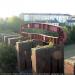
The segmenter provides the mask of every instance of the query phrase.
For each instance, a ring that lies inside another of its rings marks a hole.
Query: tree
[[[20,30],[20,25],[25,23],[24,22],[24,21],[19,18],[15,16],[11,17],[10,17],[6,19],[7,25],[8,23],[8,28],[14,32],[19,32]]]
[[[1,17],[0,20],[0,31],[5,30],[6,26],[5,28],[6,24],[5,26],[5,22]]]
[[[0,19],[0,32],[19,32],[20,30],[20,25],[25,23],[24,22],[24,21],[20,19],[20,18],[16,16],[11,16],[13,17],[9,17],[4,20],[1,18]]]
[[[70,35],[72,42],[75,43],[75,26],[73,26],[71,30]]]
[[[63,26],[64,31],[67,33],[67,39],[66,44],[71,44],[75,43],[75,26],[71,25],[73,26],[70,26],[66,25],[68,26]]]

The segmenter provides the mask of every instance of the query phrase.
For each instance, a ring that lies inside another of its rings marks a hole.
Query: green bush
[[[16,72],[16,65],[17,59],[16,56],[17,58],[16,53],[16,49],[14,47],[6,45],[7,44],[1,43],[0,44],[0,72],[5,73],[11,73]]]
[[[31,29],[25,29],[25,32],[33,33],[44,34],[44,35],[53,36],[57,37],[58,35],[58,33],[56,32],[52,32],[45,30],[33,28]]]

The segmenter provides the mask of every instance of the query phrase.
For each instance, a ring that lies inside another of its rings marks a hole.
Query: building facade
[[[67,14],[49,14],[37,13],[22,13],[21,15],[20,13],[20,18],[24,20],[25,21],[29,21],[33,22],[37,21],[41,21],[54,20],[56,19],[59,23],[63,23],[66,22],[66,21],[71,19],[73,17],[71,15]]]
[[[75,20],[67,20],[66,24],[70,26],[71,26],[75,25]]]
[[[66,23],[67,25],[71,26],[75,25],[75,16],[72,16],[72,18],[66,21]]]

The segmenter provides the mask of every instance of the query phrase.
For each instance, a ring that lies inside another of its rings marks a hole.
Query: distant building
[[[73,15],[72,15],[70,20],[69,18],[66,22],[67,25],[71,26],[75,25],[75,16]]]
[[[66,24],[70,26],[71,26],[75,25],[75,20],[67,20]]]
[[[75,16],[72,16],[72,20],[75,20]]]
[[[59,22],[55,19],[56,20],[50,20],[47,22],[51,25],[59,26]]]
[[[50,25],[59,26],[59,22],[55,19],[56,20],[51,20],[39,21],[36,22],[40,23],[45,23]]]
[[[41,13],[22,13],[21,15],[20,13],[20,18],[24,20],[25,21],[35,22],[40,21],[50,21],[51,19],[51,21],[55,20],[55,19],[60,23],[64,23],[68,20],[69,20],[73,17],[71,15],[67,14],[49,14],[45,13],[47,14]],[[54,22],[52,22],[52,23],[53,23]]]

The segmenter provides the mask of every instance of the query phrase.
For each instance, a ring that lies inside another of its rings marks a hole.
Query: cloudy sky
[[[0,17],[3,17],[4,18],[8,16],[18,15],[23,12],[26,13],[63,13],[75,15],[75,5],[74,7],[75,3],[75,0],[0,0]]]

